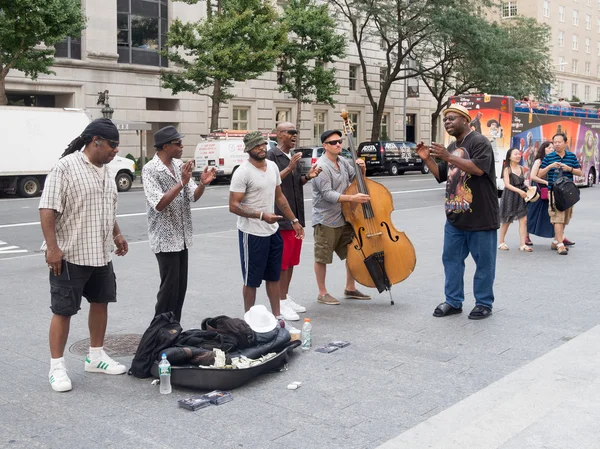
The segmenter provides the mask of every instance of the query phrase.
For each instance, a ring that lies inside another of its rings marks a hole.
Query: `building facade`
[[[56,47],[57,57],[53,75],[42,75],[34,82],[15,70],[9,73],[6,87],[10,103],[63,108],[85,108],[93,118],[101,117],[102,104],[98,104],[99,93],[109,90],[109,103],[114,110],[113,119],[132,122],[145,122],[151,124],[153,131],[167,125],[175,125],[186,137],[185,157],[191,157],[196,144],[210,130],[210,101],[207,96],[184,93],[173,95],[170,90],[161,87],[160,71],[169,68],[169,62],[159,56],[158,50],[164,46],[169,25],[176,17],[187,22],[201,20],[205,15],[206,6],[203,2],[193,5],[167,0],[82,0],[82,7],[87,17],[87,26],[80,39],[69,39]],[[372,113],[362,81],[361,67],[356,49],[349,39],[348,56],[335,64],[341,88],[334,107],[323,104],[303,104],[300,134],[300,145],[310,145],[317,142],[322,130],[342,127],[341,110],[347,108],[356,127],[357,143],[371,137]],[[296,102],[287,95],[278,91],[276,68],[257,79],[238,84],[230,91],[235,97],[222,107],[218,126],[223,129],[256,129],[266,132],[272,131],[280,121],[296,121]],[[404,139],[405,127],[408,140],[429,142],[430,116],[433,106],[431,98],[421,86],[420,96],[413,97],[420,90],[415,79],[405,85],[399,82],[389,93],[381,133],[391,139]],[[367,51],[369,61],[367,75],[372,85],[378,85],[384,54],[374,43]],[[122,155],[129,153],[139,157],[139,137],[133,132],[123,132],[120,150]],[[143,143],[148,155],[152,155],[152,131]],[[404,104],[405,90],[414,94]]]
[[[552,60],[552,66],[548,70],[554,70],[557,80],[550,93],[554,99],[563,98],[570,100],[579,100],[585,103],[600,102],[600,0],[515,0],[513,1],[503,1],[499,15],[501,20],[507,20],[518,15],[536,18],[538,22],[548,25],[551,29],[551,38],[550,45]]]

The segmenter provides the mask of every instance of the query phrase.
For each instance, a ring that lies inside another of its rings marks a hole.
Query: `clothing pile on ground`
[[[129,372],[140,379],[150,377],[152,364],[164,353],[172,366],[196,366],[229,369],[240,369],[247,368],[263,363],[276,356],[278,352],[282,351],[290,341],[290,335],[288,330],[280,326],[276,318],[262,304],[251,308],[244,316],[244,320],[223,315],[203,320],[201,328],[183,331],[173,312],[163,313],[156,316],[142,337]]]

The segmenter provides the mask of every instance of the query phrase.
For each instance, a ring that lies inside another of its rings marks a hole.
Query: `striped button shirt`
[[[114,247],[112,235],[116,217],[118,195],[115,180],[110,178],[109,169],[97,170],[83,152],[76,152],[60,159],[47,177],[38,209],[50,209],[55,210],[57,243],[67,261],[74,264],[88,266],[106,266],[110,261]],[[41,249],[46,251],[46,242],[44,242]]]
[[[575,154],[567,150],[562,158],[554,151],[543,158],[540,168],[545,168],[557,161],[558,162],[564,164],[574,169],[580,168],[579,162]],[[549,171],[547,175],[548,187],[551,188],[556,180],[561,176],[561,170],[554,168]],[[569,171],[563,171],[562,175],[573,181],[573,174]]]

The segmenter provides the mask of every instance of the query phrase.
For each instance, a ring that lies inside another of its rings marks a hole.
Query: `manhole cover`
[[[109,356],[114,357],[133,356],[138,346],[142,336],[141,334],[124,334],[120,335],[106,335],[104,342],[104,349]],[[87,355],[89,350],[89,338],[75,343],[69,347],[69,351],[74,354],[83,355]]]

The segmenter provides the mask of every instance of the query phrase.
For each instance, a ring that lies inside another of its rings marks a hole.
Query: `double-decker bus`
[[[580,186],[592,186],[598,182],[599,164],[600,115],[598,110],[517,100],[512,97],[480,94],[449,97],[448,104],[460,104],[469,110],[472,120],[470,124],[471,128],[487,137],[493,147],[496,166],[497,186],[499,190],[504,190],[504,183],[501,175],[503,162],[509,148],[516,148],[522,151],[523,158],[522,162],[526,176],[534,162],[537,150],[543,141],[551,141],[554,134],[563,133],[567,138],[568,150],[575,153],[582,168],[583,176],[574,178],[576,184]]]

